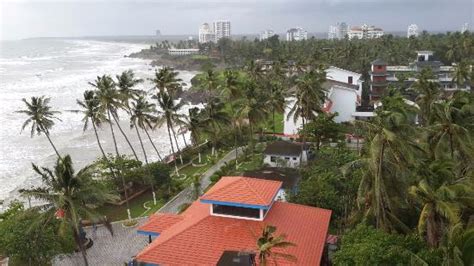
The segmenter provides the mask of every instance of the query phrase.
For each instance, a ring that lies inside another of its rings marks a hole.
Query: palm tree
[[[205,71],[203,75],[199,80],[200,85],[199,86],[207,91],[207,96],[206,98],[208,103],[210,101],[212,97],[211,97],[218,87],[219,83],[218,77],[216,72],[211,68],[206,71]]]
[[[391,231],[396,228],[407,230],[406,226],[396,217],[397,204],[402,204],[397,201],[403,197],[403,172],[414,160],[412,150],[413,143],[411,143],[407,137],[412,131],[406,121],[407,117],[400,113],[391,111],[379,110],[372,121],[356,121],[356,126],[361,128],[366,134],[365,139],[367,140],[365,157],[364,157],[348,164],[352,167],[361,167],[365,170],[360,182],[357,196],[358,206],[365,219],[369,219],[374,218],[376,227],[387,231]]]
[[[152,114],[156,112],[155,105],[148,102],[144,96],[140,96],[134,101],[132,101],[131,112],[131,126],[138,127],[142,129],[145,132],[159,159],[159,160],[163,160],[158,150],[150,136],[147,129],[152,129],[153,127],[152,122],[156,121],[156,117]],[[142,143],[141,138],[137,128],[137,134],[139,137],[141,145]],[[144,149],[143,144],[141,149]]]
[[[76,99],[76,101],[79,106],[83,108],[82,112],[78,110],[73,110],[73,112],[81,112],[85,115],[82,120],[84,122],[83,131],[87,131],[89,123],[92,124],[97,142],[100,150],[103,156],[103,158],[107,160],[107,157],[105,152],[100,141],[99,136],[96,128],[101,126],[103,122],[108,122],[107,118],[103,112],[100,107],[100,102],[96,95],[94,91],[90,90],[86,90],[83,95],[83,100]]]
[[[26,109],[17,111],[15,112],[26,114],[29,118],[22,124],[22,132],[27,126],[31,124],[31,137],[33,137],[35,132],[39,135],[42,133],[46,136],[49,142],[53,148],[58,158],[62,158],[50,137],[50,131],[54,124],[54,119],[62,121],[54,115],[61,113],[58,111],[51,110],[51,107],[49,106],[50,98],[46,98],[44,95],[40,97],[31,97],[31,102],[29,102],[24,98],[21,100],[26,104]]]
[[[275,263],[277,258],[282,258],[289,261],[296,262],[296,257],[290,254],[279,252],[274,251],[275,248],[281,249],[293,246],[297,246],[295,244],[290,242],[286,240],[286,235],[282,234],[278,236],[273,235],[276,230],[276,226],[266,225],[263,229],[261,236],[257,239],[257,244],[259,263],[264,266],[267,265],[269,259],[273,259]]]
[[[116,195],[112,194],[106,187],[101,185],[94,181],[91,175],[91,166],[85,167],[75,174],[70,156],[66,155],[62,160],[58,158],[54,170],[49,169],[44,167],[40,168],[33,164],[34,171],[41,176],[44,186],[23,190],[24,195],[31,196],[47,202],[53,206],[42,215],[47,221],[56,218],[61,220],[60,234],[64,234],[68,226],[72,231],[74,240],[81,252],[86,266],[88,263],[83,236],[81,236],[81,219],[87,219],[95,223],[103,221],[112,234],[112,228],[105,218],[99,215],[95,211],[95,207],[100,205],[117,199]]]
[[[136,159],[139,160],[131,144],[121,128],[118,122],[116,113],[118,108],[122,107],[122,104],[119,99],[120,99],[120,95],[115,87],[115,83],[111,77],[106,75],[101,76],[103,77],[97,77],[95,83],[88,83],[91,85],[96,88],[97,88],[96,95],[99,102],[99,108],[100,112],[107,113],[107,120],[109,124],[115,148],[117,158],[120,158],[120,154],[118,148],[115,136],[111,119],[113,118],[115,122],[131,147]],[[128,190],[126,185],[125,180],[122,174],[119,175],[121,179],[124,192],[127,209],[128,218],[131,220],[131,214],[129,206],[128,194]]]
[[[206,126],[205,128],[206,132],[212,135],[212,151],[211,153],[213,156],[217,154],[215,152],[222,128],[223,125],[227,125],[230,121],[227,112],[224,110],[225,106],[218,98],[212,98],[208,103],[204,110],[204,117],[203,122]]]
[[[440,95],[439,84],[430,80],[432,77],[432,73],[424,69],[420,74],[417,81],[413,85],[413,87],[418,94],[415,101],[418,105],[420,109],[420,119],[423,125],[427,125],[431,122],[432,116],[431,112],[433,108],[433,104],[439,99]]]
[[[448,225],[454,226],[460,222],[461,209],[466,205],[473,205],[472,189],[466,181],[470,180],[456,178],[454,171],[456,167],[452,162],[444,160],[441,161],[433,161],[426,167],[422,166],[424,170],[422,172],[425,176],[415,185],[410,187],[409,193],[422,207],[418,223],[418,232],[422,235],[426,234],[428,244],[432,247],[438,247],[443,235],[446,233]]]
[[[434,120],[433,125],[428,128],[430,141],[435,143],[434,151],[438,151],[438,154],[442,154],[444,145],[447,144],[450,151],[451,159],[454,159],[455,151],[459,152],[461,158],[473,158],[473,146],[470,133],[468,129],[459,124],[458,117],[462,116],[462,110],[455,106],[456,99],[452,98],[442,102],[438,102],[433,105],[433,118]]]
[[[180,81],[181,82],[182,80],[177,77],[180,74],[171,68],[166,66],[157,71],[155,71],[155,77],[151,80],[155,86],[155,88],[159,90],[159,92],[168,92],[169,94],[174,96],[181,87]]]
[[[118,149],[115,136],[113,130],[112,118],[117,126],[131,149],[134,156],[137,161],[139,160],[137,155],[130,141],[120,125],[118,117],[118,109],[125,108],[124,104],[122,102],[122,96],[116,88],[116,84],[111,77],[107,75],[103,75],[102,77],[97,77],[93,84],[90,82],[89,84],[97,89],[96,94],[100,101],[100,105],[102,110],[107,113],[108,118],[110,127],[114,142],[117,155],[118,153]]]
[[[295,101],[293,106],[288,114],[287,119],[293,118],[295,123],[300,117],[302,121],[303,142],[301,155],[303,155],[306,144],[305,129],[305,124],[314,118],[318,112],[322,112],[322,107],[326,99],[326,94],[327,90],[322,86],[326,79],[326,73],[324,67],[318,67],[318,70],[311,70],[295,80],[295,86],[296,84]]]
[[[465,229],[462,223],[459,223],[448,228],[447,233],[443,239],[443,244],[441,248],[443,252],[443,258],[442,265],[474,265],[474,225],[470,224]]]
[[[276,133],[276,127],[275,114],[276,112],[283,113],[285,112],[285,109],[287,104],[285,99],[286,95],[285,91],[282,85],[279,81],[270,81],[270,90],[271,92],[268,98],[267,102],[267,106],[269,106],[272,114],[272,126],[274,136]]]
[[[458,86],[463,86],[468,82],[470,81],[470,67],[466,62],[462,61],[455,66],[455,70],[453,74],[453,77],[452,82]]]
[[[176,156],[172,138],[171,133],[172,130],[174,134],[173,123],[179,118],[176,115],[183,105],[182,101],[176,105],[170,94],[166,92],[160,92],[152,98],[156,99],[161,110],[159,112],[160,116],[157,121],[157,126],[160,126],[166,123],[167,128],[171,147],[173,155]],[[176,147],[182,163],[181,152],[175,136],[174,138],[176,143]],[[176,173],[178,173],[178,170],[176,162],[176,157],[174,160]]]
[[[253,150],[254,129],[254,125],[266,118],[267,114],[264,101],[258,93],[257,85],[254,81],[248,80],[243,84],[244,88],[244,97],[236,102],[237,108],[236,112],[240,117],[244,117],[248,120],[249,128],[249,135],[250,145]]]

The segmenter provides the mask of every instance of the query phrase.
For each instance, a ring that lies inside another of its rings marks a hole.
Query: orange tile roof
[[[183,216],[178,215],[174,214],[154,214],[150,216],[148,221],[137,229],[140,232],[147,232],[160,233],[173,225],[183,220]]]
[[[272,202],[282,185],[282,182],[278,181],[272,181],[252,178],[237,176],[227,176],[221,178],[210,190],[201,197],[201,200],[237,203],[242,204],[264,206],[269,206]]]
[[[273,250],[293,255],[297,258],[296,265],[319,265],[322,257],[331,215],[331,211],[329,210],[282,202],[275,202],[269,211],[264,221],[255,221],[233,218],[210,216],[209,205],[196,201],[182,214],[183,220],[171,226],[165,230],[148,246],[138,254],[136,258],[139,262],[163,265],[216,265],[224,250],[245,251],[256,251],[256,241],[265,225],[269,224],[277,227],[276,235],[286,234],[286,239],[297,246]],[[277,263],[287,265],[291,262],[278,258]]]

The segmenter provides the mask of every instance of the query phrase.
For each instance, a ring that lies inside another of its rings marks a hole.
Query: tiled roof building
[[[136,258],[138,262],[148,265],[215,265],[234,253],[257,253],[257,240],[266,224],[277,227],[276,235],[285,234],[287,240],[297,245],[293,247],[289,247],[282,250],[275,250],[296,256],[296,262],[290,262],[281,258],[277,259],[278,264],[316,265],[320,264],[327,236],[330,219],[331,211],[307,206],[275,201],[274,198],[281,186],[281,182],[242,177],[223,177],[218,183],[180,215],[161,214],[152,216],[149,221],[138,229],[138,233],[157,236],[153,242],[138,254]]]

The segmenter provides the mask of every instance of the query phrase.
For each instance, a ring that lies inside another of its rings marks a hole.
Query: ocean
[[[116,75],[128,69],[133,70],[137,77],[145,79],[153,77],[154,69],[149,65],[150,61],[125,57],[130,53],[139,51],[148,46],[144,44],[74,39],[29,39],[16,41],[0,41],[0,203],[0,210],[4,209],[12,199],[19,198],[18,189],[41,185],[40,177],[32,171],[31,163],[52,168],[56,159],[54,152],[44,135],[30,137],[29,128],[20,133],[22,124],[26,119],[25,115],[14,112],[24,108],[21,99],[44,95],[51,98],[51,106],[60,112],[58,121],[51,131],[51,137],[61,154],[71,154],[76,171],[94,161],[100,154],[93,131],[89,129],[83,132],[82,114],[69,112],[79,108],[75,100],[82,98],[84,90],[93,89],[88,83],[94,81],[96,77],[105,74]],[[160,128],[150,133],[161,154],[171,153],[166,128]],[[130,130],[128,118],[122,114],[122,126],[125,130],[139,156],[143,157],[135,131]],[[100,138],[106,152],[113,152],[113,141],[105,124],[99,131]],[[121,153],[131,154],[131,150],[117,129],[116,133]],[[147,139],[144,139],[148,157],[152,160],[158,160],[157,156]],[[189,84],[195,72],[179,71],[184,83]],[[148,80],[136,87],[148,91],[152,90],[152,84]]]

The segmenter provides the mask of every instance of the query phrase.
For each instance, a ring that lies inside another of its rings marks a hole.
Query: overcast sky
[[[256,33],[267,28],[273,29],[277,32],[282,32],[291,27],[300,26],[311,32],[326,32],[330,25],[343,20],[351,25],[368,24],[379,26],[388,31],[405,31],[409,24],[415,23],[422,29],[433,31],[459,30],[466,21],[474,29],[474,0],[238,0],[166,0],[64,0],[60,1],[42,0],[0,0],[0,39],[18,39],[32,37],[72,37],[100,35],[152,35],[157,28],[165,35],[197,34],[198,26],[204,22],[211,22],[216,19],[229,19],[232,23],[232,34]]]

